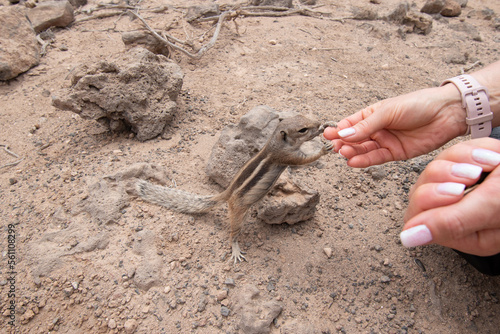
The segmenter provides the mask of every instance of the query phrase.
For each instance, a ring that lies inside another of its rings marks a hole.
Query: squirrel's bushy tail
[[[176,189],[155,185],[143,180],[138,180],[136,184],[136,189],[140,197],[145,201],[160,205],[177,212],[194,214],[199,213],[204,213],[213,207],[219,204],[220,202],[217,195],[213,196],[202,196]]]

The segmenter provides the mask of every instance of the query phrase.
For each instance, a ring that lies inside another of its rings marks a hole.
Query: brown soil
[[[315,218],[297,225],[268,226],[250,216],[244,228],[242,247],[248,261],[235,265],[230,262],[225,206],[199,218],[175,213],[135,199],[126,205],[116,223],[100,224],[85,213],[74,213],[75,204],[87,195],[90,185],[139,161],[163,165],[179,188],[206,194],[222,191],[203,172],[218,132],[257,105],[264,104],[279,110],[296,110],[320,120],[338,120],[378,100],[435,85],[478,61],[484,65],[499,59],[500,36],[492,21],[467,13],[487,7],[500,15],[500,2],[494,0],[470,1],[460,17],[434,20],[431,34],[407,34],[404,39],[398,32],[398,25],[381,20],[347,20],[343,23],[304,16],[240,18],[224,25],[216,45],[200,60],[195,61],[175,52],[172,58],[183,68],[185,76],[176,119],[164,137],[141,143],[126,134],[112,135],[98,124],[52,106],[50,94],[69,86],[68,74],[78,64],[98,61],[125,50],[120,33],[141,28],[141,23],[126,16],[87,21],[65,29],[54,29],[56,39],[38,66],[15,79],[0,84],[0,142],[25,159],[17,165],[0,169],[2,236],[0,326],[8,329],[9,288],[8,247],[8,224],[14,224],[16,254],[15,275],[16,331],[23,333],[71,333],[124,332],[127,319],[137,322],[137,333],[241,333],[241,316],[234,311],[226,317],[221,315],[221,305],[234,308],[240,288],[249,284],[258,287],[262,296],[282,303],[283,311],[270,327],[272,333],[283,333],[295,322],[315,333],[498,333],[500,322],[500,280],[477,273],[451,250],[433,245],[409,250],[398,242],[409,190],[423,167],[436,153],[409,161],[390,163],[373,170],[355,170],[347,167],[342,157],[332,154],[321,159],[320,164],[294,170],[299,180],[322,194]],[[211,24],[190,25],[183,20],[182,11],[170,9],[163,14],[145,13],[144,17],[159,30],[177,17],[181,20],[169,33],[205,44],[211,33],[200,40]],[[334,18],[350,16],[352,6],[370,8],[382,15],[396,8],[398,0],[383,0],[377,5],[366,0],[320,1],[318,10],[333,13]],[[137,287],[130,278],[154,259],[162,282],[147,290]],[[87,250],[58,258],[53,255],[87,241]],[[452,25],[464,23],[476,26],[480,39],[473,32],[453,30]],[[146,230],[154,232],[146,251],[137,251],[137,244],[148,237]],[[1,150],[0,166],[16,159]],[[147,1],[141,5],[154,8],[161,1]],[[86,226],[72,234],[67,230],[76,226]],[[330,247],[334,253],[329,259],[323,250]],[[425,0],[415,0],[415,8],[421,8]],[[166,3],[186,6],[186,0]],[[90,239],[104,242],[91,245]],[[33,272],[43,270],[39,278]]]

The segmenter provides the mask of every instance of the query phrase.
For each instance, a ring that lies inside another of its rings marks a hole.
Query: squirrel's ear
[[[286,141],[287,137],[287,132],[285,130],[281,130],[280,133],[282,137],[282,139]]]

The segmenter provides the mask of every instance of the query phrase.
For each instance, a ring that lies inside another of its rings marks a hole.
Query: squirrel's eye
[[[299,133],[303,133],[307,132],[308,128],[303,128],[298,131]]]

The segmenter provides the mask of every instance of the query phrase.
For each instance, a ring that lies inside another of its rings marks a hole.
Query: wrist
[[[455,85],[451,83],[448,83],[444,85],[436,88],[440,97],[442,100],[442,107],[440,108],[440,112],[446,115],[448,120],[447,122],[449,126],[447,128],[454,132],[453,137],[463,136],[467,133],[468,127],[466,120],[467,115],[465,110],[462,105],[462,98],[460,92]]]

